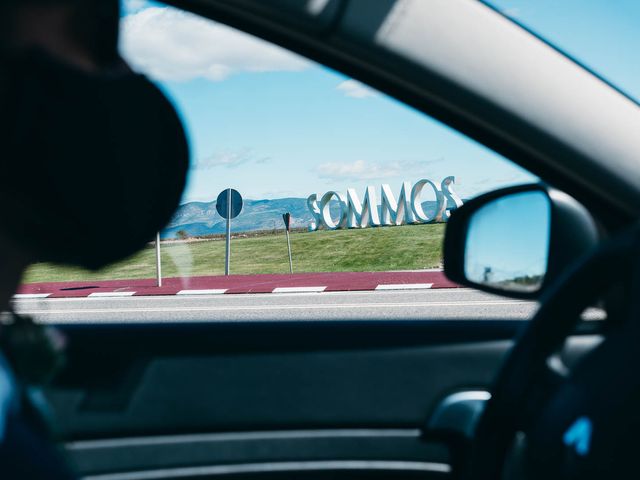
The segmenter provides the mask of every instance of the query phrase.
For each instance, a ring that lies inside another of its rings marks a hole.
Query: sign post
[[[229,188],[224,190],[218,195],[216,203],[216,210],[222,217],[226,219],[226,243],[225,266],[225,275],[230,275],[230,251],[231,229],[231,219],[237,217],[241,212],[243,204],[242,198],[239,192],[234,189]]]
[[[292,265],[292,261],[291,248],[289,232],[290,232],[290,220],[291,216],[289,212],[282,214],[285,225],[285,230],[288,248],[289,265],[290,269],[290,274],[294,273],[293,272]]]
[[[160,234],[161,233],[157,232],[155,245],[156,249],[156,263],[157,283],[157,287],[162,287],[162,277],[161,262],[160,239]]]
[[[229,275],[230,271],[230,251],[231,229],[231,207],[232,209],[231,200],[231,189],[227,189],[227,197],[226,222],[226,233],[225,266],[225,275]]]

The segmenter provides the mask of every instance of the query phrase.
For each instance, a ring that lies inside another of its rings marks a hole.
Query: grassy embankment
[[[441,247],[445,224],[434,224],[349,230],[306,232],[293,232],[291,238],[294,272],[371,271],[410,270],[437,267],[441,264]],[[155,277],[155,248],[151,246],[131,257],[97,272],[90,272],[82,269],[42,263],[32,266],[27,273],[23,283],[48,281],[93,280],[151,278]],[[225,242],[219,239],[207,241],[161,244],[163,277],[211,275],[219,275],[224,273]],[[287,247],[284,232],[232,240],[231,274],[288,273]]]

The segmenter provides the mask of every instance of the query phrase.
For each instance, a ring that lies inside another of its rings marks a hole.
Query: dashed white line
[[[121,302],[152,303],[167,303],[176,302],[175,295],[152,295],[144,296],[139,294],[132,297],[121,297],[117,300]],[[322,297],[340,297],[356,295],[361,296],[373,296],[380,297],[383,295],[393,295],[395,291],[389,290],[363,290],[359,291],[324,291]],[[227,300],[241,301],[245,297],[250,297],[252,301],[258,299],[266,299],[273,296],[271,292],[266,293],[257,293],[230,295],[212,295],[219,299],[223,297]],[[87,302],[87,297],[61,297],[59,298],[51,297],[46,299],[47,304],[70,304]],[[452,294],[452,289],[430,289],[429,295],[448,296]],[[42,303],[42,299],[28,299],[15,299],[20,305],[38,304]],[[282,293],[275,296],[278,298],[293,297],[298,298],[305,296],[302,292],[295,293]],[[200,300],[207,297],[206,295],[194,296],[183,295],[179,298],[183,300],[189,299]],[[463,294],[471,292],[476,293],[475,291],[465,288],[456,288],[456,292]],[[308,296],[317,296],[315,292],[310,292]]]
[[[14,294],[13,298],[16,299],[30,299],[45,298],[49,297],[52,293],[34,293],[30,294]]]
[[[278,287],[273,289],[272,293],[304,293],[323,292],[328,287],[324,286],[309,286],[305,287]]]
[[[88,295],[88,297],[125,297],[132,296],[137,292],[133,291],[116,291],[112,292],[95,292]]]
[[[181,290],[177,292],[177,295],[200,295],[219,294],[223,294],[229,289],[195,289],[191,290]]]
[[[432,289],[433,283],[410,283],[406,284],[380,284],[374,289],[379,290],[402,290],[425,289]]]
[[[411,283],[409,284],[381,284],[376,286],[375,290],[408,290],[431,289],[434,283]],[[328,286],[308,286],[306,287],[276,287],[270,293],[316,293],[325,292]],[[176,292],[175,295],[216,295],[225,294],[229,289],[187,289]],[[138,292],[132,291],[116,291],[112,292],[94,292],[87,295],[87,297],[128,297],[135,295]],[[32,294],[16,294],[12,297],[17,300],[41,299],[50,297],[54,293],[34,293]],[[372,290],[358,290],[358,292],[364,292]],[[73,299],[86,297],[69,297]],[[156,297],[150,293],[149,297]]]

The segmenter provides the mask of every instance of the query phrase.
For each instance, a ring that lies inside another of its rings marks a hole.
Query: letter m
[[[383,184],[381,188],[381,215],[382,225],[399,225],[412,223],[416,222],[411,205],[411,192],[412,188],[410,182],[403,182],[397,203],[388,184]]]
[[[347,189],[348,219],[348,228],[364,228],[368,226],[380,226],[380,220],[374,187],[367,186],[362,205],[355,190],[351,188]]]

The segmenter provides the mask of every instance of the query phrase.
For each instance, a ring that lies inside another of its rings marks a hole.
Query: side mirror
[[[536,299],[552,281],[581,256],[598,244],[599,236],[594,220],[585,208],[571,197],[557,190],[538,184],[505,188],[488,193],[467,202],[453,213],[448,223],[444,245],[444,270],[448,278],[460,284],[490,292],[518,298]]]

